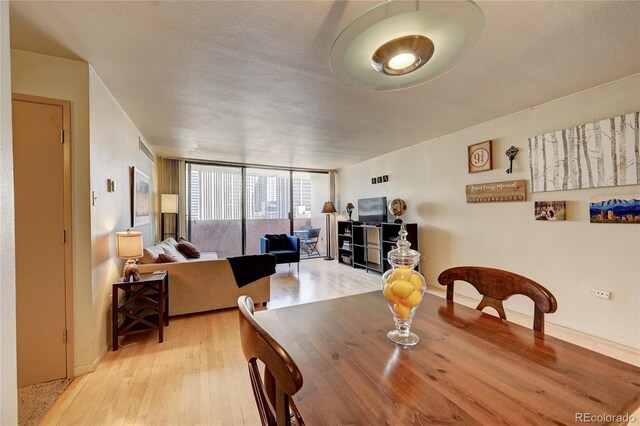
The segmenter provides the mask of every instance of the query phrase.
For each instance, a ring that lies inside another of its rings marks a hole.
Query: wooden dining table
[[[427,293],[414,318],[411,328],[421,339],[414,347],[400,347],[388,340],[385,334],[394,327],[392,315],[380,291],[358,295],[278,309],[256,312],[256,319],[290,354],[302,372],[303,386],[293,399],[307,425],[392,424],[396,425],[433,423],[486,424],[571,424],[587,422],[614,424],[625,424],[640,405],[640,368]]]

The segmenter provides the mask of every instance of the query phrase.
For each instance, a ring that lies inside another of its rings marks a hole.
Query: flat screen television
[[[360,221],[366,224],[378,224],[387,222],[387,197],[376,197],[374,198],[358,199],[358,211],[359,221]]]

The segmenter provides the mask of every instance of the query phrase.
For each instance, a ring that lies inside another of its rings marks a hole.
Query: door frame
[[[66,378],[74,378],[74,320],[73,297],[73,266],[72,191],[72,140],[71,117],[71,102],[62,100],[16,93],[12,93],[12,101],[20,101],[48,105],[58,106],[62,107],[64,136],[63,151],[63,205],[65,240],[64,248],[65,260],[64,264],[65,290],[65,296],[66,362]]]

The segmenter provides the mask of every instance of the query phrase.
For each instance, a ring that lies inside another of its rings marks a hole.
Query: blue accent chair
[[[260,238],[260,243],[261,253],[268,253],[274,255],[276,258],[276,264],[290,263],[297,263],[298,271],[299,272],[300,253],[301,249],[300,239],[298,237],[284,234],[266,234],[265,236]]]

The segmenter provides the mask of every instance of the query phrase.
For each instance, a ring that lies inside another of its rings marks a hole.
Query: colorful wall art
[[[635,112],[615,117],[529,138],[528,148],[529,152],[529,165],[532,192],[538,192],[603,187],[640,184],[640,112]]]
[[[640,194],[607,196],[593,196],[589,198],[590,220],[591,223],[631,223],[640,224]]]

